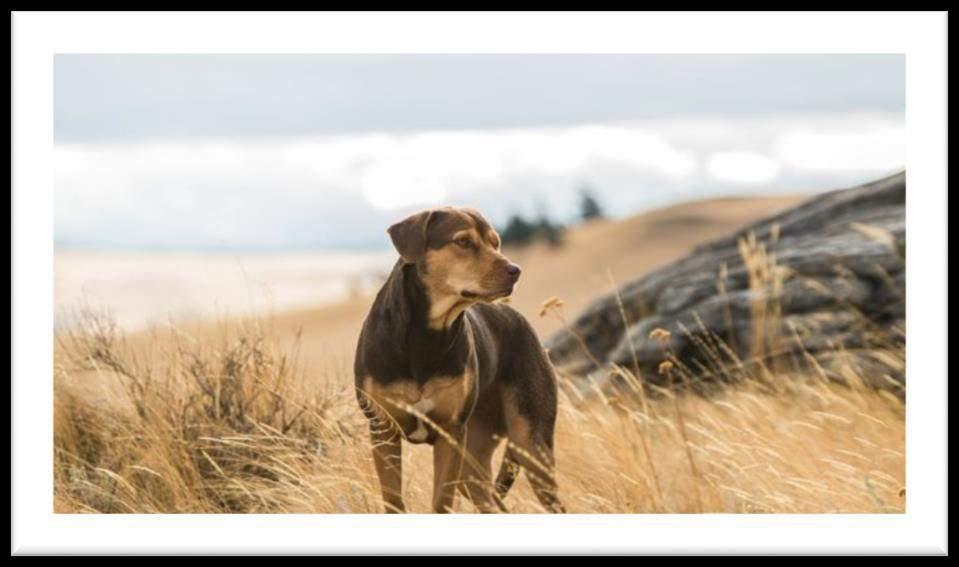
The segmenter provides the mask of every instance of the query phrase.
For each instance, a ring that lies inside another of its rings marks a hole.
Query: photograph
[[[55,57],[55,354],[54,507],[64,513],[380,513],[384,512],[751,513],[901,513],[905,507],[905,59],[890,55],[82,55]]]
[[[578,12],[426,11],[14,12],[11,25],[11,555],[948,555],[948,12]]]

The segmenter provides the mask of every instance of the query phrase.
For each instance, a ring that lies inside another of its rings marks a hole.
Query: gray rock
[[[660,363],[669,359],[688,377],[705,382],[721,382],[737,378],[748,366],[782,364],[807,371],[811,368],[830,379],[849,380],[850,369],[869,375],[861,379],[870,386],[901,390],[906,378],[900,363],[904,346],[905,286],[905,171],[866,185],[822,194],[796,207],[754,223],[726,237],[698,246],[687,256],[618,289],[625,313],[625,322],[614,293],[595,300],[570,326],[588,348],[589,354],[571,332],[561,331],[546,341],[552,360],[562,372],[573,376],[601,375],[614,365],[637,370],[646,383],[662,384],[665,378],[656,371]],[[669,340],[649,337],[656,328],[669,332]],[[597,368],[593,358],[607,368]]]

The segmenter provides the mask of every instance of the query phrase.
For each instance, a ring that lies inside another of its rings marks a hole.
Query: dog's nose
[[[509,275],[514,279],[514,281],[518,279],[521,273],[521,269],[518,265],[510,263],[506,266],[506,270]]]

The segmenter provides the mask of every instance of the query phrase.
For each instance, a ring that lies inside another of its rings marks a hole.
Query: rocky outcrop
[[[905,300],[905,176],[904,172],[865,185],[822,194],[796,207],[753,224],[729,236],[699,246],[687,256],[596,300],[565,329],[546,341],[552,361],[566,375],[604,377],[617,365],[638,372],[646,383],[661,384],[669,373],[658,372],[660,363],[669,359],[684,378],[704,383],[720,383],[775,366],[814,371],[837,380],[860,379],[873,386],[901,392],[904,384]]]

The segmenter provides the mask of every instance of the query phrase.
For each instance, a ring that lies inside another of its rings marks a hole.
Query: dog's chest
[[[377,413],[391,421],[402,430],[408,441],[415,443],[432,442],[435,438],[435,427],[444,428],[453,423],[461,421],[471,402],[475,397],[475,378],[471,370],[465,370],[462,374],[455,376],[441,376],[433,377],[421,384],[413,380],[394,380],[387,384],[380,383],[370,377],[363,380],[362,389]]]

